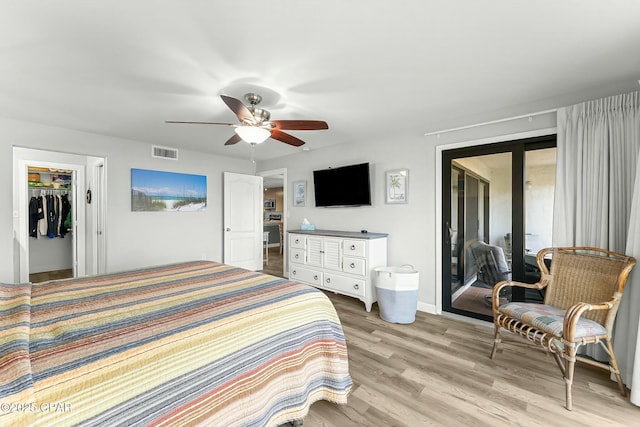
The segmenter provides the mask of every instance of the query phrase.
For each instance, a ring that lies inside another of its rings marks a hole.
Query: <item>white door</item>
[[[263,253],[262,249],[263,241],[263,180],[261,176],[247,175],[225,172],[223,177],[224,183],[223,217],[224,227],[224,246],[223,263],[251,270],[261,270],[263,263]]]

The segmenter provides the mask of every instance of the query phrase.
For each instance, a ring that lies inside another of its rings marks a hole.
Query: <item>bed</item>
[[[217,425],[273,426],[303,419],[313,402],[323,399],[343,405],[352,386],[348,370],[347,350],[341,325],[334,308],[326,295],[314,288],[284,279],[209,261],[194,261],[99,276],[46,282],[41,284],[0,285],[0,425]]]

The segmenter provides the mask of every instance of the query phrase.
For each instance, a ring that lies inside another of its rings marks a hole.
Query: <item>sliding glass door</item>
[[[555,177],[555,136],[443,151],[443,310],[486,320],[491,320],[490,297],[493,285],[501,280],[536,281],[539,275],[535,266],[535,252],[542,247],[550,245],[553,196],[553,185]],[[541,296],[518,293],[501,295],[506,300],[539,300]]]

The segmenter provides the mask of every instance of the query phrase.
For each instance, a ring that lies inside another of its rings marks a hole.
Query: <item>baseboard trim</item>
[[[418,311],[425,312],[431,314],[439,314],[435,305],[421,302],[418,302],[417,309]]]

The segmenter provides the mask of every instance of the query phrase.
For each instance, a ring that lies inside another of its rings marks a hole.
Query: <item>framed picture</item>
[[[385,183],[386,189],[386,204],[404,204],[408,203],[408,169],[398,169],[394,170],[386,171]]]
[[[180,211],[205,211],[207,206],[207,191],[206,176],[131,168],[131,211]]]
[[[301,207],[305,206],[306,198],[306,181],[294,181],[293,184],[293,207]]]

